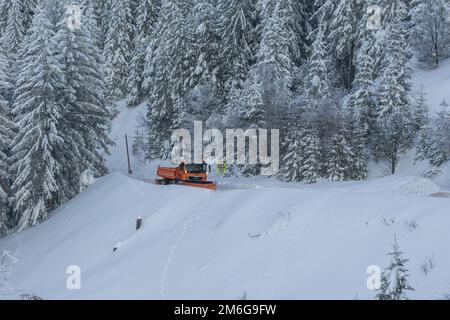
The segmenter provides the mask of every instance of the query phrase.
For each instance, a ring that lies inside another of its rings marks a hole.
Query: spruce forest
[[[175,128],[190,126],[197,119],[214,128],[282,128],[281,180],[314,183],[320,179],[337,181],[366,179],[368,160],[387,161],[393,174],[402,151],[417,147],[419,159],[428,159],[438,167],[447,161],[450,155],[448,144],[450,117],[444,112],[431,122],[423,92],[414,97],[410,89],[410,60],[414,54],[428,68],[437,68],[449,54],[450,40],[449,3],[445,0],[169,0],[125,0],[121,1],[103,0],[68,1],[46,0],[1,0],[0,5],[0,173],[1,222],[6,227],[23,229],[45,220],[48,214],[80,191],[80,177],[87,172],[97,177],[107,173],[104,156],[112,142],[108,137],[109,125],[115,114],[114,103],[129,96],[130,109],[144,102],[148,104],[146,149],[147,159],[167,159],[170,155],[170,135]],[[69,4],[82,7],[80,28],[73,30],[67,27]],[[238,168],[245,176],[258,175],[258,165]],[[375,5],[381,8],[381,13],[370,11]]]

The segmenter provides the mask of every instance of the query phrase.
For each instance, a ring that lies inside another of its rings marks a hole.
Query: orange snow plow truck
[[[161,178],[156,180],[156,184],[163,185],[167,185],[174,184],[187,186],[194,187],[204,188],[212,190],[217,190],[217,184],[208,180],[208,171],[211,171],[209,166],[205,163],[201,164],[186,164],[182,163],[177,167],[173,168],[167,167],[162,167],[158,166],[157,176]]]

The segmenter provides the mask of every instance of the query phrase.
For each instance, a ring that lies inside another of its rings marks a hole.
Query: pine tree
[[[339,2],[334,0],[314,0],[314,5],[315,9],[313,14],[311,18],[312,21],[316,22],[318,28],[314,31],[315,35],[319,29],[323,29],[322,31],[327,35],[330,31],[330,25],[335,11]]]
[[[194,57],[188,47],[193,41],[186,37],[189,30],[187,24],[192,7],[192,3],[188,1],[172,0],[162,3],[160,18],[157,23],[155,32],[156,36],[151,43],[147,52],[144,85],[150,88],[149,111],[147,115],[149,126],[149,140],[147,158],[152,159],[164,159],[170,156],[170,139],[172,130],[176,129],[179,113],[175,112],[175,105],[178,99],[182,99],[188,88],[192,88],[190,81],[195,62]]]
[[[11,119],[10,103],[5,99],[5,95],[8,94],[11,88],[10,78],[8,70],[9,64],[7,59],[3,52],[2,48],[0,46],[0,236],[3,235],[6,230],[6,226],[8,225],[8,210],[9,203],[8,199],[11,180],[11,172],[10,167],[11,163],[10,158],[10,146],[13,135],[13,131],[14,125]]]
[[[409,275],[408,273],[409,271],[406,266],[406,264],[409,260],[402,257],[403,252],[401,252],[397,243],[395,242],[393,245],[393,252],[389,253],[392,258],[390,266],[385,269],[381,276],[381,288],[378,290],[379,292],[376,297],[379,300],[408,300],[407,295],[407,291],[414,291],[414,290],[409,283],[408,279]]]
[[[257,61],[257,67],[261,76],[264,88],[266,101],[265,102],[269,108],[275,108],[279,107],[276,100],[284,101],[290,97],[293,87],[293,78],[292,71],[295,65],[294,60],[296,57],[291,54],[300,50],[296,48],[298,39],[296,38],[292,29],[292,20],[296,18],[291,0],[286,1],[277,0],[265,11],[268,15],[265,20],[260,47],[256,55]]]
[[[193,2],[189,0],[172,0],[174,7],[174,11],[169,22],[165,40],[170,48],[170,59],[177,62],[171,65],[170,75],[173,85],[173,91],[175,96],[182,97],[199,82],[199,75],[196,74],[196,66],[198,54],[195,45],[195,36],[193,32],[192,18],[193,10]]]
[[[440,167],[450,159],[450,114],[444,107],[437,115],[430,126],[426,126],[421,130],[420,138],[416,152],[417,158],[419,160],[423,160],[428,159],[431,165],[436,167]]]
[[[169,86],[169,73],[168,69],[169,61],[161,59],[154,73],[155,75],[155,83],[150,98],[149,110],[147,116],[149,123],[149,135],[147,159],[165,159],[169,157],[170,137],[170,130],[173,126],[174,120],[174,105],[175,103],[171,89]]]
[[[67,5],[70,5],[70,1],[52,0],[39,0],[38,8],[43,8],[47,13],[47,18],[49,22],[53,25],[53,32],[57,32],[56,27],[57,25],[65,15],[67,13],[68,9]],[[78,0],[74,1],[76,3],[77,1]],[[81,19],[82,21],[82,16]]]
[[[356,78],[353,83],[353,89],[350,95],[346,106],[351,109],[352,116],[353,116],[352,120],[356,122],[357,128],[366,130],[366,134],[370,134],[370,130],[373,126],[375,106],[372,89],[374,85],[373,76],[373,59],[366,53],[361,52],[361,56],[358,57]]]
[[[282,166],[281,170],[282,174],[282,178],[286,181],[291,182],[298,182],[303,180],[303,173],[305,161],[305,148],[306,146],[305,141],[308,131],[304,129],[297,128],[294,124],[289,124],[289,131],[284,142],[285,146],[282,148],[286,150],[282,160]]]
[[[395,22],[399,17],[404,17],[405,20],[409,19],[409,14],[411,7],[413,0],[381,0],[381,6],[383,9],[382,16],[383,24],[388,25],[388,26]]]
[[[350,89],[355,75],[355,62],[357,39],[359,23],[362,13],[362,1],[348,0],[340,0],[336,8],[333,13],[333,17],[330,21],[330,32],[328,36],[330,44],[330,51],[335,57],[336,62],[335,64],[341,76],[344,87]]]
[[[304,141],[305,146],[304,149],[304,161],[301,169],[302,171],[302,181],[309,184],[316,183],[321,176],[320,171],[321,173],[322,166],[320,160],[322,156],[320,148],[320,140],[314,130],[310,130],[305,136]]]
[[[365,179],[367,175],[368,147],[368,139],[373,130],[375,114],[375,105],[372,91],[374,86],[373,75],[373,60],[363,47],[358,52],[359,54],[356,65],[356,75],[353,83],[353,87],[345,105],[345,116],[347,131],[346,138],[352,151],[351,161],[349,165],[350,169],[350,178],[356,180],[361,180]]]
[[[251,129],[265,128],[265,117],[264,104],[262,96],[262,87],[260,82],[257,77],[255,72],[247,81],[243,91],[244,91],[242,100],[244,101],[244,105],[241,110],[240,118],[241,118],[246,129]]]
[[[30,27],[39,2],[43,0],[22,0],[23,4],[24,22],[24,26],[25,34],[27,31]]]
[[[113,101],[124,98],[127,92],[127,81],[130,71],[130,63],[133,45],[132,43],[133,31],[132,20],[133,22],[130,0],[125,0],[121,1],[114,1],[110,10],[110,16],[103,54],[104,58],[104,69],[106,85],[108,90],[108,98]]]
[[[258,3],[258,8],[261,13],[261,23],[262,29],[269,27],[270,24],[274,24],[270,20],[274,18],[283,20],[283,23],[281,27],[286,35],[283,35],[288,43],[290,59],[292,60],[295,66],[299,66],[306,60],[309,45],[306,38],[310,28],[309,21],[309,7],[308,1],[296,1],[290,0],[284,1],[274,0],[260,0]],[[262,35],[264,36],[265,31],[262,31]]]
[[[252,73],[245,83],[241,99],[243,105],[240,109],[240,117],[242,125],[247,129],[256,130],[266,127],[264,103],[262,95],[262,85],[256,73]],[[242,169],[243,174],[246,176],[254,176],[259,174],[261,168],[260,164],[246,164]]]
[[[68,150],[61,130],[63,110],[59,97],[64,88],[64,77],[55,55],[56,47],[53,30],[54,26],[48,21],[45,10],[40,10],[35,17],[30,31],[25,39],[23,49],[20,53],[19,70],[13,113],[19,130],[12,143],[12,153],[16,175],[12,187],[16,201],[14,208],[18,215],[15,219],[20,229],[35,225],[45,219],[50,211],[56,207],[65,198],[62,171],[65,166],[64,156]]]
[[[330,181],[342,181],[346,180],[349,174],[350,165],[354,156],[343,134],[335,134],[331,139],[330,152],[327,158],[326,169],[327,176]]]
[[[113,0],[82,0],[82,7],[86,8],[88,7],[92,8],[92,14],[95,18],[96,22],[96,32],[95,32],[97,40],[96,41],[99,48],[103,53],[103,51],[107,33],[109,28],[109,24],[110,12]]]
[[[219,11],[215,6],[215,0],[200,0],[193,9],[194,14],[192,24],[193,32],[195,32],[194,44],[197,54],[195,71],[194,72],[197,83],[204,83],[211,82],[219,90],[224,90],[220,86],[222,85],[218,78],[222,75],[218,75],[218,71],[220,62],[219,52],[220,44],[220,29],[217,22],[219,18]]]
[[[414,131],[417,132],[421,131],[421,130],[429,124],[429,108],[426,101],[426,94],[424,91],[423,85],[418,93],[415,101],[413,117]]]
[[[355,60],[356,68],[356,78],[358,72],[360,72],[361,68],[364,64],[362,60],[365,60],[364,56],[369,56],[372,61],[371,74],[370,80],[375,80],[380,74],[379,70],[385,49],[383,42],[384,40],[385,31],[382,25],[373,25],[373,23],[381,22],[381,17],[377,17],[377,12],[372,8],[380,7],[379,0],[366,0],[361,3],[362,10],[362,14],[358,22]],[[367,21],[373,21],[370,23]]]
[[[128,106],[135,106],[142,102],[147,93],[143,87],[144,78],[145,60],[149,38],[154,30],[158,18],[160,7],[159,1],[153,0],[146,0],[139,3],[136,12],[137,15],[136,20],[136,27],[137,33],[134,39],[134,53],[131,61],[130,74],[127,81],[128,91],[132,95]]]
[[[258,18],[254,0],[219,0],[219,7],[222,11],[221,22],[222,46],[220,55],[222,60],[220,74],[222,75],[226,90],[231,94],[231,100],[233,95],[237,95],[244,83],[250,68],[253,65],[259,41],[258,40],[257,22]]]
[[[8,0],[0,0],[0,39],[2,38],[6,28],[8,11],[7,8],[7,6]]]
[[[374,154],[377,160],[388,160],[393,175],[395,172],[398,160],[399,154],[410,148],[414,137],[412,114],[409,95],[410,85],[410,79],[408,65],[409,59],[407,38],[406,23],[402,17],[397,17],[396,21],[392,23],[389,29],[389,34],[383,72],[379,94],[377,110],[376,129],[374,136]]]
[[[6,25],[5,34],[2,40],[9,53],[14,56],[17,52],[24,38],[25,34],[25,18],[23,10],[23,1],[19,0],[10,0],[8,7],[7,23]]]
[[[94,33],[96,28],[96,21],[92,4],[83,11],[84,19],[81,28],[72,30],[66,26],[65,18],[58,24],[58,32],[55,38],[58,45],[58,59],[65,77],[64,105],[63,132],[69,152],[66,153],[67,161],[71,162],[70,171],[65,172],[65,179],[69,182],[67,187],[70,191],[66,192],[72,197],[80,191],[80,178],[83,173],[88,170],[98,177],[107,172],[101,150],[108,152],[108,145],[113,144],[107,135],[110,124],[110,115],[105,105],[105,95],[106,91],[103,78],[101,74],[101,58],[100,51],[95,41]]]
[[[331,82],[329,77],[330,69],[330,64],[328,51],[325,40],[324,33],[324,26],[319,27],[319,28],[311,48],[311,54],[306,66],[307,72],[305,83],[305,92],[308,98],[315,100],[329,98],[331,95]]]

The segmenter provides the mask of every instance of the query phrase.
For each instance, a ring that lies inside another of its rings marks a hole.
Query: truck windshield
[[[206,170],[206,165],[202,164],[188,164],[190,165],[186,165],[186,170],[190,173],[204,173],[208,170]]]

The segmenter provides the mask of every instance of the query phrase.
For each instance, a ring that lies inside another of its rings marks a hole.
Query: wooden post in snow
[[[128,164],[128,174],[131,175],[133,173],[131,167],[129,151],[128,140],[127,134],[125,134],[126,148]]]
[[[136,222],[136,230],[138,230],[142,228],[143,224],[143,218],[139,217]]]

